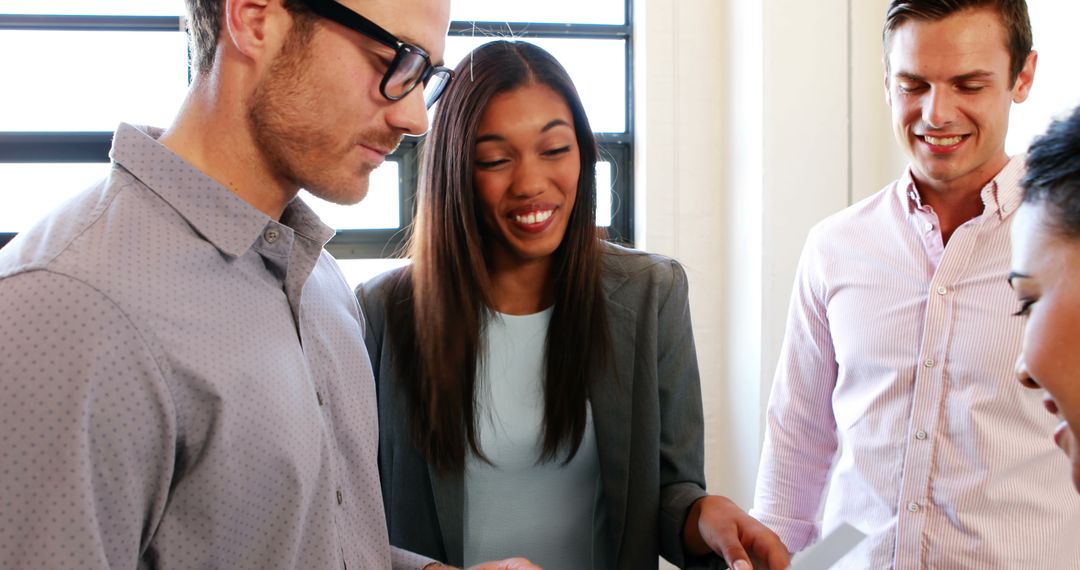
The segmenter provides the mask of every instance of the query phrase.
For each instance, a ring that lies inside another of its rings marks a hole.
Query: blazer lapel
[[[635,312],[617,303],[612,296],[622,281],[604,283],[608,301],[608,316],[613,350],[606,373],[594,386],[590,399],[594,420],[600,464],[604,503],[607,507],[607,522],[610,526],[610,539],[614,548],[612,555],[622,550],[623,531],[625,527],[630,463],[634,368],[635,364]]]
[[[462,474],[452,474],[440,477],[429,464],[428,470],[444,547],[450,564],[463,567],[464,487]]]

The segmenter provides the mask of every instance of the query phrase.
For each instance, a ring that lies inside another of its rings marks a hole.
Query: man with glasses
[[[378,478],[376,401],[370,367],[362,339],[362,319],[354,297],[324,245],[333,234],[296,195],[301,187],[326,200],[350,205],[365,197],[369,175],[406,135],[421,135],[427,128],[426,109],[437,100],[452,74],[440,64],[448,24],[449,0],[189,0],[194,77],[187,100],[166,131],[122,124],[115,134],[110,175],[0,250],[0,539],[0,566],[15,568],[278,568],[329,569],[422,568],[433,561],[389,547]],[[526,561],[511,559],[492,568],[530,568]]]

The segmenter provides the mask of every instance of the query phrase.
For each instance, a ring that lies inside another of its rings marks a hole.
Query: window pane
[[[0,196],[0,232],[21,232],[64,201],[106,176],[110,165],[103,163],[48,164],[28,163],[0,163],[0,180],[4,180],[5,190]],[[379,229],[399,227],[398,178],[398,163],[388,161],[373,172],[368,195],[359,205],[345,206],[329,203],[303,192],[304,201],[315,210],[324,223],[336,229]]]
[[[400,227],[399,178],[399,163],[395,161],[387,161],[371,173],[368,194],[360,203],[349,206],[334,204],[315,197],[305,191],[302,192],[302,198],[319,216],[325,224],[338,230],[351,229],[390,229]]]
[[[0,180],[4,180],[4,188],[0,195],[0,232],[20,232],[26,230],[60,204],[107,176],[110,166],[106,163],[49,164],[27,163],[0,163]]]
[[[358,285],[386,271],[409,264],[407,259],[385,258],[376,259],[337,259],[338,263],[350,287],[354,289]]]
[[[626,23],[625,0],[547,0],[540,2],[516,2],[481,0],[454,0],[451,4],[451,19],[457,21],[471,21],[569,23],[608,24],[620,25]]]
[[[178,32],[24,31],[0,31],[0,53],[7,54],[0,59],[0,77],[5,78],[6,87],[0,90],[0,124],[5,131],[114,131],[119,121],[165,127],[170,124],[186,93],[187,85],[187,53],[186,34]]]
[[[598,226],[607,227],[611,225],[612,215],[612,200],[614,190],[612,180],[612,173],[613,167],[612,163],[604,161],[598,161],[595,168],[597,197],[596,220]]]
[[[21,14],[76,15],[185,15],[184,0],[21,0],[0,0],[0,13]]]
[[[581,97],[592,128],[597,132],[626,132],[626,96],[625,41],[618,40],[529,38],[529,41],[549,51],[567,69]],[[447,43],[445,59],[449,67],[455,67],[472,49],[495,38],[485,37],[450,37]]]

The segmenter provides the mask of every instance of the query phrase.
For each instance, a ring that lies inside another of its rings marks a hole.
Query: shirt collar
[[[158,142],[163,130],[151,127],[134,126],[122,122],[114,137],[110,158],[127,170],[173,208],[202,236],[225,254],[236,257],[243,254],[258,240],[271,218]],[[334,230],[322,223],[314,212],[298,198],[294,198],[282,214],[282,224],[291,228],[299,235],[318,242],[321,248],[334,234]]]
[[[1020,181],[1025,171],[1025,158],[1023,154],[1019,154],[1010,158],[1006,165],[983,188],[980,193],[985,209],[985,213],[996,213],[1000,219],[1004,219],[1018,208],[1022,199],[1022,189]],[[899,180],[896,187],[900,198],[907,206],[909,214],[923,208],[921,196],[917,191],[910,164]]]

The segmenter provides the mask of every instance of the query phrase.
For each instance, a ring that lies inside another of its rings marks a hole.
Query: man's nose
[[[422,135],[427,132],[429,125],[427,110],[424,98],[424,91],[422,86],[418,86],[401,99],[390,103],[387,113],[387,121],[390,126],[406,134],[416,136]]]
[[[945,128],[955,122],[957,112],[954,97],[947,88],[932,87],[926,96],[923,107],[922,119],[929,127],[937,129]]]

